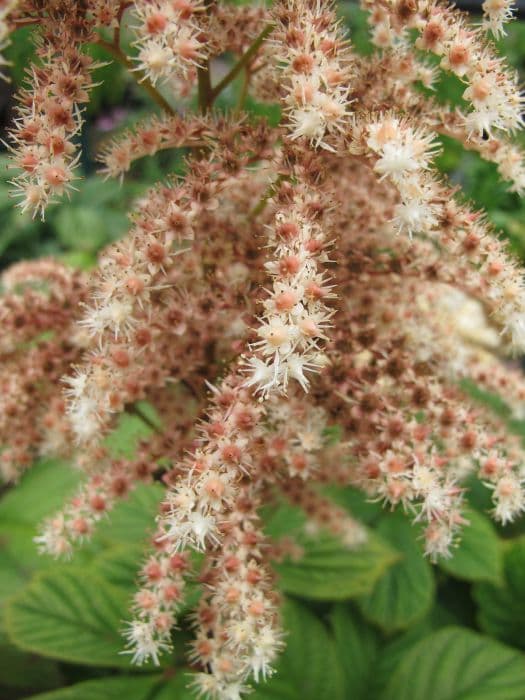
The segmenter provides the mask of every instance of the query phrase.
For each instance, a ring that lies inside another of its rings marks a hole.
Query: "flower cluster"
[[[284,96],[283,101],[294,139],[304,137],[313,145],[331,150],[330,136],[343,133],[348,123],[349,92],[352,75],[351,57],[347,49],[344,36],[331,9],[325,5],[305,4],[291,2],[284,7],[277,5],[275,13],[278,24],[275,40],[281,65]]]
[[[257,682],[267,679],[273,672],[272,665],[283,645],[278,618],[278,596],[273,590],[270,572],[266,568],[263,556],[264,536],[257,526],[257,514],[248,490],[242,490],[232,512],[227,532],[221,550],[207,560],[204,574],[208,588],[195,614],[197,633],[193,648],[194,658],[210,671],[196,675],[194,683],[200,693],[212,698],[237,698],[251,689],[244,683],[251,677]]]
[[[77,467],[86,472],[86,479],[64,508],[44,523],[40,534],[35,538],[40,550],[55,557],[68,556],[73,552],[75,546],[91,537],[101,519],[106,518],[118,501],[126,497],[138,484],[151,482],[162,461],[172,459],[188,446],[188,432],[193,416],[182,416],[187,420],[181,420],[180,414],[177,422],[171,426],[170,434],[156,433],[139,444],[136,457],[132,459],[112,458],[104,445],[98,446],[77,457]]]
[[[484,0],[482,6],[484,15],[483,20],[484,27],[492,32],[493,35],[497,38],[505,34],[504,25],[512,19],[515,5],[514,0]]]
[[[102,172],[109,177],[118,177],[122,178],[136,160],[166,149],[186,147],[195,147],[203,145],[213,134],[207,119],[196,117],[193,123],[177,115],[161,118],[155,116],[134,127],[134,129],[124,134],[120,134],[118,139],[104,145],[99,154],[99,159],[103,166]]]
[[[264,313],[259,319],[257,334],[261,339],[251,344],[252,355],[246,359],[249,376],[246,386],[253,386],[264,395],[268,395],[277,388],[285,392],[290,379],[296,380],[306,390],[309,383],[307,373],[321,369],[326,361],[319,345],[324,338],[331,314],[325,302],[332,295],[326,276],[317,266],[328,259],[325,248],[329,242],[320,219],[326,206],[309,193],[298,188],[283,188],[284,203],[276,211],[273,225],[269,229],[269,245],[275,250],[275,258],[267,262],[266,266],[273,280],[271,292],[264,302]]]
[[[415,233],[429,233],[437,224],[435,209],[432,203],[432,186],[420,174],[427,170],[435,151],[432,135],[402,123],[397,119],[385,116],[376,123],[368,124],[366,143],[371,152],[378,156],[373,169],[382,177],[389,177],[400,193],[401,201],[396,207],[394,223],[398,232],[407,232],[410,237]]]
[[[432,158],[436,151],[431,133],[426,133],[387,115],[383,115],[377,123],[365,124],[356,119],[350,150],[357,155],[365,155],[372,161],[374,170],[383,178],[388,178],[395,186],[402,200],[395,205],[391,224],[396,232],[429,236],[448,249],[465,252],[471,264],[469,278],[478,278],[478,285],[485,289],[485,301],[513,349],[521,352],[525,346],[525,331],[524,284],[516,264],[506,260],[507,256],[503,246],[491,235],[488,225],[480,214],[460,205],[454,198],[454,191],[442,182],[432,165]]]
[[[226,379],[216,391],[217,408],[211,411],[203,428],[202,446],[189,457],[185,467],[188,477],[179,481],[168,493],[161,522],[162,536],[172,542],[175,550],[184,549],[189,546],[203,551],[208,544],[220,542],[219,526],[223,516],[232,506],[238,494],[240,480],[244,474],[248,475],[252,468],[251,443],[256,443],[257,437],[256,429],[261,419],[262,406],[253,404],[243,388],[230,385]]]
[[[28,85],[19,95],[19,105],[14,127],[11,132],[11,147],[13,154],[13,165],[18,171],[14,179],[15,195],[20,198],[19,206],[33,215],[43,215],[47,206],[72,188],[79,157],[75,142],[82,126],[81,107],[89,100],[89,92],[92,85],[91,73],[97,66],[90,57],[81,51],[81,46],[91,38],[95,25],[92,17],[87,16],[85,8],[67,0],[50,4],[49,13],[42,17],[37,51],[41,65],[33,65],[28,74]]]
[[[393,0],[381,0],[377,4],[364,0],[363,4],[375,6],[371,19],[378,35],[391,37],[391,44],[404,43],[408,29],[416,29],[419,34],[415,44],[418,49],[432,53],[440,58],[440,67],[454,74],[467,85],[462,97],[472,106],[465,119],[470,134],[491,133],[495,130],[512,131],[522,127],[521,100],[518,85],[518,76],[509,71],[503,60],[495,55],[492,47],[485,37],[485,29],[500,31],[501,23],[508,18],[509,3],[485,2],[484,7],[487,20],[483,28],[475,28],[450,7],[432,0],[403,1]]]
[[[71,430],[65,417],[65,407],[59,379],[81,355],[83,350],[81,336],[76,330],[75,321],[79,319],[78,306],[87,296],[87,280],[83,274],[67,268],[53,260],[42,260],[18,263],[3,273],[1,280],[4,293],[0,300],[0,317],[3,333],[0,343],[0,439],[2,446],[0,457],[0,472],[5,480],[16,480],[22,471],[30,466],[38,455],[68,453]]]
[[[125,635],[129,648],[125,653],[132,653],[133,662],[140,665],[150,658],[158,665],[159,655],[171,648],[171,631],[175,623],[175,613],[184,601],[186,578],[191,564],[186,553],[173,554],[168,551],[164,540],[157,535],[154,539],[155,551],[145,563],[140,573],[143,586],[135,595],[133,609],[137,616],[128,626]]]
[[[140,0],[135,0],[132,11],[134,24],[133,28],[136,35],[137,57],[138,68],[154,83],[174,77],[186,77],[205,61],[206,57],[205,47],[200,39],[201,29],[197,18],[203,9],[202,3],[189,0],[155,0],[151,2]]]
[[[283,643],[273,559],[301,559],[303,546],[286,535],[275,542],[264,533],[262,507],[292,506],[303,511],[307,536],[336,538],[348,551],[367,541],[367,529],[331,498],[332,488],[352,486],[386,507],[404,509],[419,529],[429,558],[450,557],[467,523],[464,504],[467,479],[476,476],[490,490],[493,516],[504,525],[525,512],[525,453],[500,418],[468,397],[462,379],[504,394],[515,416],[524,416],[525,380],[502,356],[525,350],[525,289],[520,269],[483,214],[471,208],[434,167],[441,134],[451,137],[495,164],[513,192],[525,190],[525,165],[513,133],[522,126],[521,99],[515,76],[498,55],[486,32],[499,35],[512,10],[510,1],[485,1],[483,26],[473,26],[464,15],[440,0],[364,0],[377,49],[372,56],[358,56],[337,21],[334,7],[325,0],[278,0],[269,9],[189,0],[111,1],[26,0],[1,6],[0,38],[19,24],[36,24],[37,62],[30,68],[11,132],[10,149],[22,208],[36,214],[73,185],[82,108],[98,75],[88,50],[92,44],[123,63],[162,109],[112,138],[99,153],[103,176],[124,178],[136,160],[169,149],[184,149],[184,176],[168,177],[137,199],[127,234],[101,251],[96,269],[85,275],[49,259],[15,265],[1,276],[0,465],[4,479],[12,482],[41,454],[66,455],[81,471],[81,484],[62,509],[44,523],[36,540],[40,549],[58,558],[90,538],[118,501],[144,480],[164,487],[126,633],[126,652],[139,664],[172,652],[172,628],[183,621],[189,591],[201,586],[200,602],[190,618],[195,631],[190,654],[196,691],[210,700],[237,700],[271,675]],[[152,430],[131,458],[113,454],[105,439],[126,412],[141,418]],[[465,111],[435,103],[419,85],[431,86],[442,70],[464,81]],[[247,96],[278,102],[282,116],[278,124],[244,112]],[[213,113],[215,100],[240,77],[236,116]],[[227,52],[237,63],[217,81],[209,62]],[[199,115],[177,109],[195,86]],[[121,30],[129,25],[135,37],[128,57],[120,44]],[[440,66],[424,63],[424,51],[438,57]],[[142,400],[154,407],[159,420],[149,419]]]

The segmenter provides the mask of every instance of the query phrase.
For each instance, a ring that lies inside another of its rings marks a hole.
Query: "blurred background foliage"
[[[470,524],[454,557],[434,567],[422,557],[418,531],[402,514],[387,512],[352,489],[328,489],[329,495],[360,518],[369,529],[369,541],[363,549],[351,554],[330,538],[304,539],[301,514],[288,506],[264,514],[269,534],[295,533],[307,552],[301,563],[282,563],[278,568],[280,587],[287,595],[284,616],[288,632],[287,647],[275,678],[255,691],[255,700],[525,700],[525,521],[503,529],[494,525],[488,516],[490,493],[475,479],[470,485],[468,519]],[[147,534],[151,530],[161,490],[158,485],[142,486],[103,523],[93,541],[75,554],[71,562],[59,563],[38,555],[32,540],[39,522],[57,509],[79,480],[68,464],[50,460],[36,464],[16,488],[5,492],[0,501],[0,699],[5,700],[122,700],[187,700],[184,649],[190,633],[184,619],[174,637],[174,652],[163,659],[161,668],[131,668],[128,657],[119,653],[123,643],[120,634],[134,588]],[[19,213],[10,199],[6,153],[0,154],[0,266],[5,267],[18,259],[52,255],[85,269],[95,265],[98,250],[124,234],[133,200],[167,174],[184,172],[184,151],[168,151],[136,162],[123,183],[103,180],[97,173],[96,153],[102,142],[156,109],[145,93],[119,65],[110,63],[99,71],[82,136],[83,147],[82,174],[70,202],[51,208],[44,223]],[[525,202],[505,190],[493,167],[446,138],[439,165],[476,205],[481,206],[525,262]],[[19,85],[32,56],[30,29],[17,31],[7,55],[12,62],[12,87],[1,85],[0,118],[4,129],[13,115],[12,89]],[[130,454],[136,441],[150,430],[135,416],[124,415],[109,443],[114,454]],[[357,48],[362,53],[371,52],[365,18],[353,2],[339,5]],[[525,70],[525,23],[515,22],[501,46],[512,65]],[[513,420],[503,400],[466,383],[465,388],[475,399],[487,403],[515,431],[525,436],[525,423]],[[442,78],[436,90],[436,99],[461,103],[461,85],[452,78]],[[248,111],[277,122],[279,109],[248,99]],[[227,111],[236,104],[240,85],[236,82],[221,96],[219,107]],[[229,66],[227,57],[213,66],[215,80]],[[166,95],[179,110],[193,107]],[[109,58],[97,47],[96,57],[103,62]]]

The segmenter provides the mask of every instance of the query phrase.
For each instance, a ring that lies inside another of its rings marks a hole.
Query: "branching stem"
[[[96,44],[102,47],[133,74],[138,84],[144,88],[150,96],[163,110],[172,115],[176,113],[174,109],[155,87],[147,77],[144,72],[135,68],[132,62],[121,49],[117,44],[106,41],[102,38],[98,38]]]
[[[250,62],[271,32],[273,31],[274,26],[269,23],[263,30],[247,50],[229,72],[212,90],[212,103],[219,95],[237,76],[244,67],[249,65]]]

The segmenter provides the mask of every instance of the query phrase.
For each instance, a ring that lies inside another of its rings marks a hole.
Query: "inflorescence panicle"
[[[195,693],[211,700],[237,700],[271,675],[284,642],[273,559],[301,559],[302,546],[286,537],[273,541],[263,529],[262,506],[290,504],[303,511],[308,535],[328,534],[350,551],[367,541],[367,529],[327,496],[329,485],[358,487],[370,500],[405,511],[419,529],[425,552],[432,560],[451,556],[465,526],[465,481],[475,474],[491,493],[493,518],[506,525],[525,512],[525,457],[521,443],[487,407],[473,403],[462,386],[469,379],[505,397],[515,417],[524,416],[525,380],[502,356],[525,352],[525,290],[521,270],[482,212],[473,209],[436,168],[444,134],[494,164],[512,192],[525,191],[524,157],[514,135],[524,125],[518,78],[493,45],[514,13],[512,1],[486,0],[477,25],[448,3],[437,0],[363,0],[376,50],[368,57],[355,52],[331,3],[324,0],[280,0],[268,8],[191,0],[0,2],[0,52],[18,25],[34,24],[36,59],[27,72],[9,137],[13,189],[23,212],[43,216],[48,206],[71,191],[78,176],[83,115],[100,66],[89,56],[92,43],[122,63],[161,109],[113,137],[100,149],[101,177],[125,178],[136,161],[168,149],[184,149],[184,175],[167,177],[135,201],[127,234],[101,251],[96,268],[84,274],[51,259],[17,263],[1,275],[0,472],[11,483],[41,455],[66,456],[80,472],[80,484],[62,508],[43,523],[35,540],[41,552],[67,558],[139,483],[155,482],[164,486],[124,632],[124,651],[134,663],[154,662],[172,650],[172,631],[187,610],[187,593],[198,583],[203,592],[190,620],[195,630],[190,652]],[[151,431],[131,457],[115,456],[105,441],[124,412],[142,416]],[[428,92],[443,71],[462,82],[463,108],[438,104]],[[243,110],[248,97],[280,105],[277,125]],[[217,113],[215,101],[237,78],[242,84],[234,114]],[[225,53],[235,58],[232,69],[216,80],[214,60]],[[158,423],[139,413],[143,399],[157,409]],[[128,55],[119,42],[123,27],[132,35]]]

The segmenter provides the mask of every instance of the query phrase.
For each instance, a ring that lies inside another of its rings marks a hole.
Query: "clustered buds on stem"
[[[73,187],[74,173],[79,160],[76,144],[82,125],[81,108],[89,99],[89,92],[92,86],[91,73],[97,66],[90,57],[81,51],[83,44],[91,40],[96,26],[93,17],[86,16],[76,3],[64,2],[50,3],[49,13],[41,18],[41,29],[37,46],[38,64],[32,65],[28,71],[27,86],[19,93],[19,105],[14,127],[10,132],[13,164],[18,170],[13,182],[21,210],[43,216],[48,205]]]
[[[327,4],[312,4],[301,6],[292,4],[277,8],[275,13],[278,23],[275,41],[281,66],[280,71],[284,87],[283,101],[290,125],[292,139],[305,138],[311,145],[333,150],[330,136],[344,133],[348,125],[349,94],[352,77],[352,58],[344,36],[333,12]]]
[[[324,301],[333,296],[325,274],[317,265],[328,260],[326,249],[328,242],[321,220],[329,203],[323,202],[312,190],[287,184],[280,187],[279,200],[273,222],[269,229],[268,244],[275,252],[275,258],[268,261],[265,265],[272,278],[273,286],[264,304],[264,314],[259,319],[257,334],[261,339],[249,345],[252,353],[246,360],[249,376],[246,386],[252,386],[265,397],[276,390],[286,392],[290,380],[295,380],[306,390],[309,384],[307,374],[322,368],[326,361],[319,344],[326,338],[325,334],[332,312]]]
[[[244,682],[251,677],[257,682],[267,679],[273,672],[272,665],[283,645],[278,620],[278,594],[273,590],[271,576],[264,561],[265,538],[257,526],[256,505],[249,496],[250,487],[241,490],[230,517],[221,550],[207,556],[203,574],[207,589],[195,614],[197,632],[192,655],[209,672],[197,674],[194,683],[200,693],[213,698],[239,697],[251,689]]]
[[[76,326],[79,316],[79,304],[87,297],[87,280],[84,274],[68,269],[54,260],[43,259],[32,262],[22,262],[12,266],[2,275],[1,282],[4,293],[0,300],[0,316],[3,332],[0,342],[0,439],[2,446],[0,457],[0,471],[4,480],[13,481],[40,455],[61,455],[68,452],[68,443],[71,439],[71,430],[65,415],[65,405],[60,379],[81,356],[84,347]]]
[[[491,492],[494,517],[505,525],[525,512],[525,456],[521,444],[487,408],[472,403],[460,382],[469,378],[506,396],[515,416],[523,416],[525,384],[520,374],[499,359],[508,351],[525,351],[525,290],[521,272],[482,214],[461,200],[433,165],[444,134],[496,165],[513,192],[525,190],[525,165],[512,135],[523,125],[517,78],[495,51],[488,34],[499,36],[513,9],[507,0],[486,0],[481,27],[440,0],[364,0],[377,50],[371,57],[358,56],[347,39],[329,1],[279,0],[270,9],[176,0],[0,2],[0,46],[19,22],[36,24],[37,60],[21,93],[9,144],[22,208],[38,215],[73,184],[82,111],[97,71],[84,46],[95,42],[124,64],[166,113],[140,121],[101,149],[102,174],[122,178],[138,159],[172,148],[186,148],[185,175],[154,186],[135,205],[128,234],[102,251],[97,268],[88,276],[49,260],[17,264],[2,275],[0,401],[1,473],[11,482],[41,454],[64,454],[77,463],[84,481],[66,505],[44,523],[36,543],[53,556],[69,555],[140,481],[157,481],[165,486],[150,552],[145,558],[125,635],[129,655],[139,664],[172,650],[172,630],[184,609],[186,589],[196,580],[204,590],[192,620],[196,634],[191,650],[195,691],[213,700],[236,700],[270,675],[283,642],[272,558],[301,558],[302,548],[286,538],[274,543],[263,532],[260,507],[288,502],[304,510],[309,534],[324,530],[350,550],[366,542],[367,530],[320,490],[328,484],[357,487],[371,499],[405,510],[419,527],[428,557],[450,557],[466,523],[463,504],[466,478],[474,472]],[[140,413],[138,400],[149,400],[162,420],[132,458],[116,457],[104,442],[122,412]],[[434,103],[419,86],[431,87],[441,69],[464,83],[465,111]],[[279,103],[283,115],[278,126],[242,112],[246,95]],[[215,99],[239,75],[243,80],[235,117],[213,114]],[[196,89],[201,115],[178,113],[171,105]],[[233,69],[217,82],[212,59],[228,52],[239,58]],[[119,46],[122,26],[132,31],[131,57]],[[440,68],[424,63],[424,52],[438,56]]]

